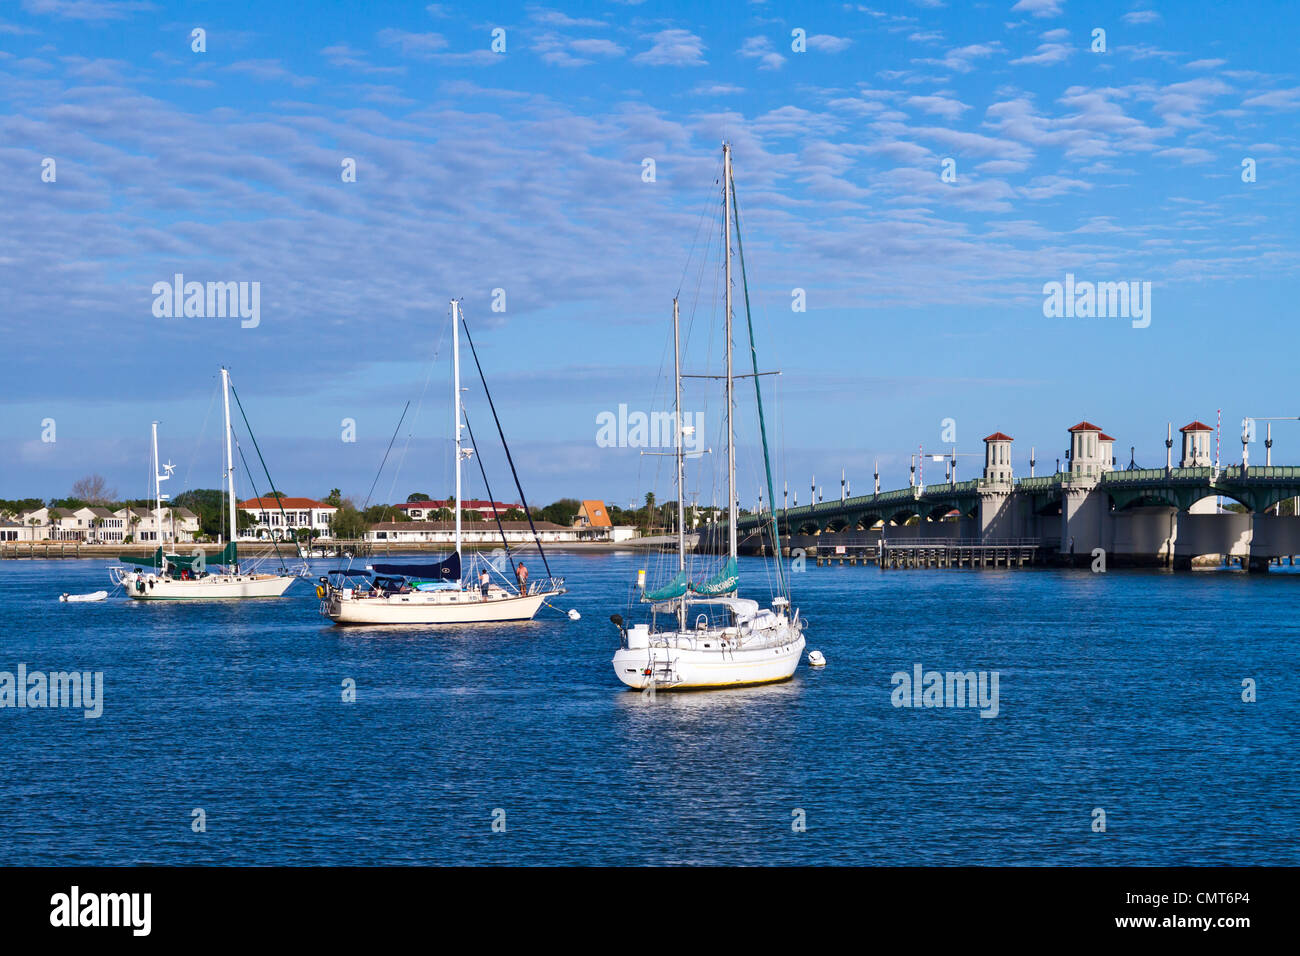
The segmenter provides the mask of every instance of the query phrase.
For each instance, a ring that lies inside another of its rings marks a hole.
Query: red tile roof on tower
[[[1180,432],[1184,432],[1203,431],[1207,432],[1214,431],[1211,427],[1197,420],[1189,424],[1180,428]]]
[[[303,497],[286,497],[277,499],[273,497],[261,497],[237,503],[237,507],[241,509],[257,509],[278,510],[281,506],[286,509],[322,509],[334,507],[312,499]]]
[[[1011,437],[999,431],[984,438],[983,441],[987,442],[998,441],[1014,441]]]
[[[1085,420],[1068,429],[1069,432],[1092,431],[1100,432],[1102,430],[1099,427]]]
[[[1113,437],[1109,436],[1104,433],[1099,433],[1099,441],[1109,441],[1113,442],[1115,440]]]

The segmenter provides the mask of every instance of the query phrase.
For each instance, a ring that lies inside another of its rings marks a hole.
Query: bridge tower
[[[983,438],[986,445],[986,458],[984,470],[984,481],[989,484],[1011,484],[1013,478],[1011,462],[1011,448],[1012,438],[999,431]]]
[[[1060,549],[1061,555],[1074,555],[1077,562],[1090,562],[1095,549],[1113,550],[1113,531],[1108,496],[1096,488],[1103,473],[1113,470],[1113,438],[1104,434],[1098,426],[1084,420],[1069,429],[1071,440],[1068,478],[1063,482]]]
[[[978,516],[981,540],[986,540],[1024,536],[1013,495],[1013,471],[1011,463],[1011,436],[997,431],[984,438],[986,447],[984,473],[978,492],[979,503]]]
[[[1212,428],[1197,419],[1179,429],[1182,436],[1182,455],[1179,468],[1212,467],[1211,442]],[[1218,498],[1209,496],[1192,503],[1188,509],[1188,514],[1215,514],[1218,510]]]
[[[1190,423],[1179,429],[1182,434],[1182,455],[1179,467],[1183,468],[1211,466],[1210,439],[1213,429],[1197,420]]]
[[[1110,470],[1113,457],[1113,438],[1104,434],[1099,427],[1085,420],[1070,428],[1071,442],[1069,471],[1071,480],[1098,480],[1103,470]]]

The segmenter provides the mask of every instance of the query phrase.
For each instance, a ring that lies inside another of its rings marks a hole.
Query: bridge
[[[748,550],[770,549],[770,526],[774,516],[785,547],[811,545],[819,552],[851,538],[858,544],[866,532],[892,543],[949,538],[966,542],[1037,541],[1040,552],[1064,563],[1091,564],[1099,548],[1115,564],[1190,567],[1194,560],[1240,559],[1243,566],[1262,572],[1274,561],[1300,554],[1300,517],[1280,514],[1279,503],[1300,497],[1300,466],[1272,466],[1266,465],[1234,464],[1217,468],[1209,462],[1210,428],[1196,420],[1183,428],[1183,455],[1177,467],[1172,460],[1172,428],[1165,468],[1116,470],[1111,438],[1086,420],[1071,428],[1066,470],[1045,476],[1015,478],[1010,467],[1012,438],[998,431],[985,439],[985,470],[980,478],[903,488],[745,515],[737,523],[738,533]],[[700,547],[713,548],[726,527],[705,529]],[[1238,502],[1242,510],[1219,512],[1219,497]]]

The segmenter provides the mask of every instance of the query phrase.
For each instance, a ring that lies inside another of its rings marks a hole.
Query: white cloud
[[[742,87],[731,84],[719,83],[703,84],[698,85],[692,89],[691,94],[697,96],[724,96],[741,94],[745,91]]]
[[[625,51],[623,47],[610,40],[598,38],[580,38],[570,41],[570,47],[579,53],[587,55],[594,55],[614,57],[621,56]]]
[[[443,36],[437,33],[416,33],[389,28],[377,32],[377,39],[385,45],[396,48],[402,55],[418,58],[428,58],[446,48],[448,43]]]
[[[1279,109],[1295,109],[1300,107],[1300,87],[1274,90],[1252,96],[1244,101],[1243,106],[1260,106]]]
[[[681,29],[666,29],[646,37],[652,41],[652,47],[633,58],[633,62],[646,65],[659,66],[702,66],[707,64],[702,55],[706,48],[701,38],[687,30]]]
[[[62,19],[79,20],[90,22],[123,19],[132,13],[156,9],[154,4],[140,0],[23,0],[23,6],[29,13],[54,16]]]
[[[956,120],[969,106],[957,100],[941,96],[914,96],[905,101],[907,105],[917,108],[925,112],[941,116],[949,120]]]
[[[772,70],[779,69],[785,64],[785,57],[775,51],[769,39],[765,36],[754,36],[746,39],[738,52],[739,56],[759,60],[759,70]]]
[[[1041,34],[1042,41],[1034,54],[1023,56],[1011,61],[1014,65],[1050,65],[1063,62],[1075,53],[1074,47],[1067,42],[1069,35],[1068,31],[1063,29],[1054,29]]]
[[[1045,17],[1061,15],[1064,0],[1019,0],[1012,8],[1012,12],[1026,13],[1036,17]]]
[[[297,87],[303,87],[315,84],[316,78],[299,76],[286,69],[277,59],[258,59],[237,61],[223,68],[229,71],[244,74],[265,82],[284,83]]]
[[[941,59],[925,58],[913,60],[913,62],[942,66],[957,72],[970,72],[975,68],[973,61],[991,56],[1001,50],[1001,44],[995,41],[990,43],[972,44],[951,49]]]
[[[1204,163],[1212,161],[1215,155],[1204,149],[1189,147],[1172,147],[1155,152],[1157,156],[1178,160],[1185,164]]]
[[[807,48],[819,52],[835,54],[847,49],[852,43],[851,39],[822,34],[807,37]]]

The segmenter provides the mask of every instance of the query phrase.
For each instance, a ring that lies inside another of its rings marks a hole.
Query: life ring
[[[316,595],[318,599],[323,599],[325,595],[325,590],[323,586],[318,584],[316,587]]]

